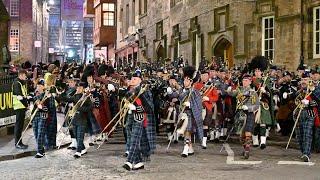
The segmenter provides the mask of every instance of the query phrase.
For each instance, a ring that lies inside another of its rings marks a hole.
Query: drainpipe
[[[303,46],[304,40],[304,27],[305,29],[304,24],[304,16],[303,11],[304,13],[303,8],[304,8],[303,5],[303,0],[301,0],[300,3],[300,24],[301,28],[300,33],[301,40],[300,45],[301,52],[300,53],[300,65],[298,66],[303,66],[304,62],[304,44]]]

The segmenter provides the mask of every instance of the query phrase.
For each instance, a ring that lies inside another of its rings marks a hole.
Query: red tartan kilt
[[[102,105],[98,108],[93,108],[93,113],[97,121],[100,126],[101,130],[106,129],[102,132],[105,133],[106,133],[110,131],[113,125],[112,124],[107,127],[109,128],[105,129],[105,128],[107,125],[111,120],[111,113],[108,104],[102,103]]]

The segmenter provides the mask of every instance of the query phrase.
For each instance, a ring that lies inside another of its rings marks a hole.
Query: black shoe
[[[76,150],[76,147],[69,147],[66,149],[72,150]]]
[[[144,168],[144,164],[140,162],[136,164],[135,164],[132,169],[133,170],[145,169]]]
[[[35,158],[40,158],[44,157],[44,152],[43,154],[41,153],[37,153],[35,156]]]
[[[178,140],[174,140],[174,144],[177,144],[178,142]]]
[[[260,150],[261,148],[262,150],[266,148],[266,144],[261,144],[260,146]]]
[[[94,146],[94,143],[90,142],[89,145],[90,146]]]
[[[217,138],[212,141],[215,143],[219,143],[220,142],[218,138]]]
[[[304,162],[310,162],[310,158],[306,155],[304,155],[301,157]]]
[[[74,159],[75,158],[77,159],[81,157],[81,153],[80,152],[76,152],[74,155]]]
[[[126,157],[128,157],[129,153],[130,152],[126,151],[123,156]]]
[[[259,145],[253,145],[254,149],[255,148],[259,147]]]
[[[21,149],[27,149],[28,147],[28,145],[25,145],[21,143],[21,144],[16,145],[16,148]]]
[[[127,170],[129,171],[132,170],[132,164],[130,162],[126,162],[122,167]]]
[[[244,157],[244,159],[249,159],[249,151],[244,151],[243,155]]]

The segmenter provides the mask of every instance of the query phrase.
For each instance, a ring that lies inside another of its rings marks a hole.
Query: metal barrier
[[[14,125],[15,121],[15,114],[13,110],[12,103],[12,85],[14,81],[17,77],[17,75],[0,74],[0,134],[4,134],[1,132],[8,129],[5,127],[9,127]]]
[[[16,77],[17,79],[17,75],[8,75],[4,74],[6,75],[0,75],[0,87],[1,89],[1,85],[6,84],[12,84],[15,79]]]

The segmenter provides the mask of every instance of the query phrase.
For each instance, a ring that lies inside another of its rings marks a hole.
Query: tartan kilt
[[[261,115],[260,120],[261,120],[260,124],[273,125],[272,117],[271,116],[270,109],[264,109],[262,105],[260,105],[261,114],[259,115]]]
[[[92,135],[95,134],[97,134],[101,132],[101,128],[98,123],[93,113],[90,111],[87,115],[88,119],[87,124],[88,129],[87,127],[87,132]]]
[[[156,124],[155,119],[153,114],[147,114],[147,127],[144,129],[146,129],[147,141],[149,145],[150,150],[150,154],[154,152],[152,151],[156,149]]]
[[[298,122],[297,127],[296,134],[299,144],[302,154],[310,156],[311,152],[312,142],[313,135],[314,117],[309,116],[307,110],[303,109],[301,112]]]
[[[46,124],[46,132],[45,130],[46,134],[45,136],[46,140],[46,146],[56,146],[56,142],[57,128],[57,114],[55,113],[51,113],[53,114],[49,114],[49,118],[47,118],[51,120],[49,121],[47,121]]]

